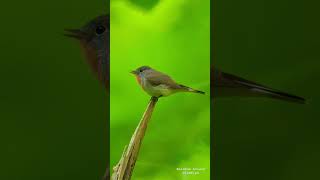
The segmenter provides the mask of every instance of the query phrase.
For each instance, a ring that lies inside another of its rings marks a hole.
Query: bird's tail
[[[281,100],[297,103],[301,104],[305,104],[306,100],[304,98],[284,92],[271,88],[267,87],[245,79],[226,73],[221,73],[220,76],[222,79],[222,84],[217,84],[217,88],[213,88],[215,94],[219,96],[241,96],[254,97],[258,96],[263,97],[268,97]]]
[[[205,94],[205,92],[194,89],[183,85],[179,85],[181,89],[187,92],[199,93],[200,94]]]
[[[261,96],[271,97],[272,98],[287,101],[296,103],[301,104],[305,104],[306,102],[307,101],[303,98],[295,95],[290,94],[280,91],[273,89],[272,89],[262,86],[258,87],[255,87],[251,89],[253,91],[259,94],[260,92],[261,94]]]

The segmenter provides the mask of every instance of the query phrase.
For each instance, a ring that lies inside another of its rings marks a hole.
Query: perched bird
[[[109,15],[102,15],[92,20],[81,28],[79,29],[65,29],[66,33],[65,36],[71,37],[76,39],[80,41],[81,46],[85,53],[87,61],[89,64],[92,70],[100,81],[101,81],[108,90],[109,86],[109,74],[110,70],[109,67],[110,61],[109,63],[110,57],[110,20]]]
[[[206,94],[203,92],[177,83],[173,80],[167,75],[158,71],[147,66],[142,66],[131,72],[131,73],[135,75],[139,84],[140,84],[144,91],[146,91],[150,96],[157,97],[168,96],[174,93],[181,92],[191,92],[195,93]]]
[[[303,104],[305,103],[305,99],[301,97],[290,94],[261,85],[256,83],[236,76],[228,73],[226,73],[212,67],[211,70],[211,88],[213,92],[213,97],[228,97],[232,96],[251,97],[267,97],[286,101]]]

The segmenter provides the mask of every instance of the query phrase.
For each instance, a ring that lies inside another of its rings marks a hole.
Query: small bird
[[[248,97],[265,97],[297,103],[301,104],[305,104],[305,99],[301,97],[287,93],[267,87],[251,81],[244,79],[228,73],[226,73],[212,67],[211,70],[211,88],[213,92],[213,98],[218,97],[231,97],[235,96]]]
[[[131,73],[135,75],[139,84],[140,84],[144,91],[148,93],[150,96],[157,97],[169,96],[170,95],[179,92],[191,92],[195,93],[206,94],[203,92],[177,83],[167,75],[152,68],[148,66],[142,66],[131,72]]]
[[[110,19],[109,15],[101,15],[92,20],[85,25],[79,29],[65,29],[66,33],[65,36],[71,37],[76,39],[80,41],[81,46],[85,53],[87,61],[89,64],[92,70],[100,81],[101,81],[108,90],[109,86],[109,72],[110,72],[109,68],[110,61],[109,63],[110,57]]]

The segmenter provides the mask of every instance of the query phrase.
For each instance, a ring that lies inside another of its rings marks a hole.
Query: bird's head
[[[107,50],[107,45],[109,41],[110,29],[110,20],[109,15],[103,15],[95,18],[79,29],[65,29],[66,32],[65,35],[66,36],[74,38],[78,40],[84,45],[99,50]]]
[[[135,75],[140,77],[143,76],[148,73],[152,72],[153,70],[151,67],[147,66],[142,66],[140,67],[135,70],[131,71],[131,73]]]
[[[81,44],[86,55],[87,60],[90,64],[91,68],[95,73],[100,81],[104,83],[106,87],[108,87],[109,81],[109,76],[110,42],[110,15],[103,15],[95,18],[79,29],[66,29],[65,36],[73,38],[79,40]]]

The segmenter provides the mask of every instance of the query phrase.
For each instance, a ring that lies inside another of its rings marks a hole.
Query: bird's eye
[[[142,68],[141,70],[140,68],[139,72],[143,72]]]
[[[105,28],[104,26],[98,26],[96,29],[96,34],[100,35],[100,34],[104,33],[106,29]]]

